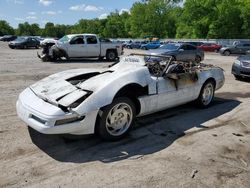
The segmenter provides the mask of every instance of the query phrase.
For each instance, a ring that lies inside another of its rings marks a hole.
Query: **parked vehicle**
[[[215,43],[205,43],[199,46],[196,47],[203,50],[203,51],[214,52],[219,52],[220,48],[222,48],[222,45],[219,45]]]
[[[219,52],[220,52],[221,55],[224,55],[229,56],[231,54],[246,54],[247,51],[250,50],[250,42],[248,43],[238,43],[235,45],[222,47]]]
[[[128,44],[125,46],[129,49],[132,49],[137,48],[135,49],[140,49],[142,45],[147,44],[146,42],[142,41],[137,41],[133,42],[129,44]]]
[[[242,56],[239,56],[235,61],[232,66],[232,74],[236,77],[234,78],[239,79],[243,78],[248,77],[250,78],[250,55],[246,55]]]
[[[39,58],[40,58],[44,61],[51,61],[59,59],[64,57],[64,58],[68,59],[73,58],[91,58],[98,57],[101,59],[105,57],[108,61],[113,61],[123,54],[123,49],[121,43],[100,42],[100,39],[96,36],[98,35],[90,34],[72,34],[70,35],[65,35],[64,37],[57,41],[55,45],[49,47],[45,45],[45,46],[47,50],[43,50],[42,55],[37,54]]]
[[[171,43],[164,45],[157,49],[149,51],[149,54],[154,55],[167,55],[172,56],[173,60],[182,61],[194,61],[199,62],[203,60],[204,60],[204,52],[201,50],[192,45],[184,43]]]
[[[16,40],[9,42],[9,47],[12,49],[16,48],[20,48],[25,49],[33,47],[31,48],[37,48],[38,50],[40,43],[41,42],[34,37],[18,37]]]
[[[144,50],[155,49],[160,47],[161,45],[162,44],[158,41],[153,41],[155,42],[150,42],[146,44],[141,45],[141,47],[140,48]]]
[[[4,35],[0,40],[1,41],[7,42],[15,40],[17,37],[18,36],[10,35]]]
[[[16,107],[18,116],[29,126],[38,131],[45,134],[89,134],[98,133],[103,139],[110,140],[117,140],[126,135],[132,126],[135,117],[149,114],[186,103],[195,100],[198,105],[203,108],[207,107],[212,103],[214,96],[214,91],[222,87],[224,83],[224,77],[223,70],[216,66],[201,64],[198,66],[194,64],[187,66],[185,62],[173,62],[169,56],[149,56],[148,54],[138,55],[134,54],[122,58],[120,62],[115,64],[107,69],[78,69],[61,72],[47,77],[25,89],[19,96]],[[161,58],[161,61],[155,61],[154,57]]]

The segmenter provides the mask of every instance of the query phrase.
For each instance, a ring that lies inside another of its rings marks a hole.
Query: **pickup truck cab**
[[[101,42],[99,37],[97,35],[93,34],[69,34],[71,35],[66,35],[57,41],[55,45],[50,48],[51,49],[44,51],[48,53],[43,53],[40,57],[42,60],[44,55],[49,55],[46,57],[48,57],[54,60],[59,58],[64,57],[67,59],[74,58],[93,58],[97,57],[101,59],[105,58],[110,61],[113,61],[118,57],[123,54],[123,51],[122,44],[116,43],[105,42]]]

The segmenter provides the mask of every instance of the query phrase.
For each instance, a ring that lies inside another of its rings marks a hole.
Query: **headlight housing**
[[[235,60],[234,64],[241,66],[241,62],[237,59],[238,60]]]
[[[71,117],[59,120],[58,119],[55,123],[55,127],[56,126],[67,124],[72,123],[79,121],[81,121],[86,117],[84,116],[77,116],[75,117]]]

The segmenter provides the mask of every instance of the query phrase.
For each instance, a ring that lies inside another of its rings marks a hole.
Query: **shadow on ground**
[[[29,127],[29,132],[33,143],[43,151],[56,160],[63,162],[84,163],[94,161],[101,161],[107,163],[121,160],[129,158],[134,159],[163,150],[172,144],[176,140],[181,137],[185,136],[185,131],[197,126],[199,129],[194,132],[194,134],[201,131],[206,131],[212,128],[203,126],[202,124],[226,113],[237,107],[240,103],[239,101],[230,99],[215,98],[213,105],[209,108],[205,109],[198,109],[191,104],[187,104],[176,108],[170,109],[144,117],[137,118],[134,128],[127,137],[117,142],[105,142],[94,136],[88,136],[79,140],[67,140],[57,135],[48,135],[40,134]],[[227,126],[226,122],[216,125],[216,127],[223,126]]]

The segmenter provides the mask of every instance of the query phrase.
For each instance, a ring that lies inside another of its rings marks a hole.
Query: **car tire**
[[[201,61],[201,57],[200,56],[196,56],[195,58],[195,62],[198,63],[202,62]]]
[[[147,48],[146,47],[142,47],[143,50],[147,50]]]
[[[242,77],[238,75],[234,75],[235,79],[237,80],[241,80],[242,78]]]
[[[106,54],[106,59],[109,61],[114,61],[117,57],[117,55],[115,51],[113,50],[108,50]]]
[[[120,98],[115,98],[111,104],[107,106],[102,109],[102,113],[100,117],[98,122],[96,131],[102,139],[110,141],[116,141],[124,137],[128,133],[131,128],[133,124],[136,112],[134,103],[128,98],[126,97],[118,97]]]
[[[210,80],[209,80],[205,82],[202,87],[198,98],[197,97],[196,103],[199,107],[204,108],[206,108],[210,106],[213,100],[214,96],[215,89],[215,85],[214,81]]]
[[[174,56],[170,56],[172,57],[171,61],[176,61],[176,57]]]
[[[229,50],[227,50],[223,52],[223,55],[227,56],[231,56],[229,55],[231,54]]]
[[[38,49],[39,49],[39,45],[36,45],[35,48]]]

